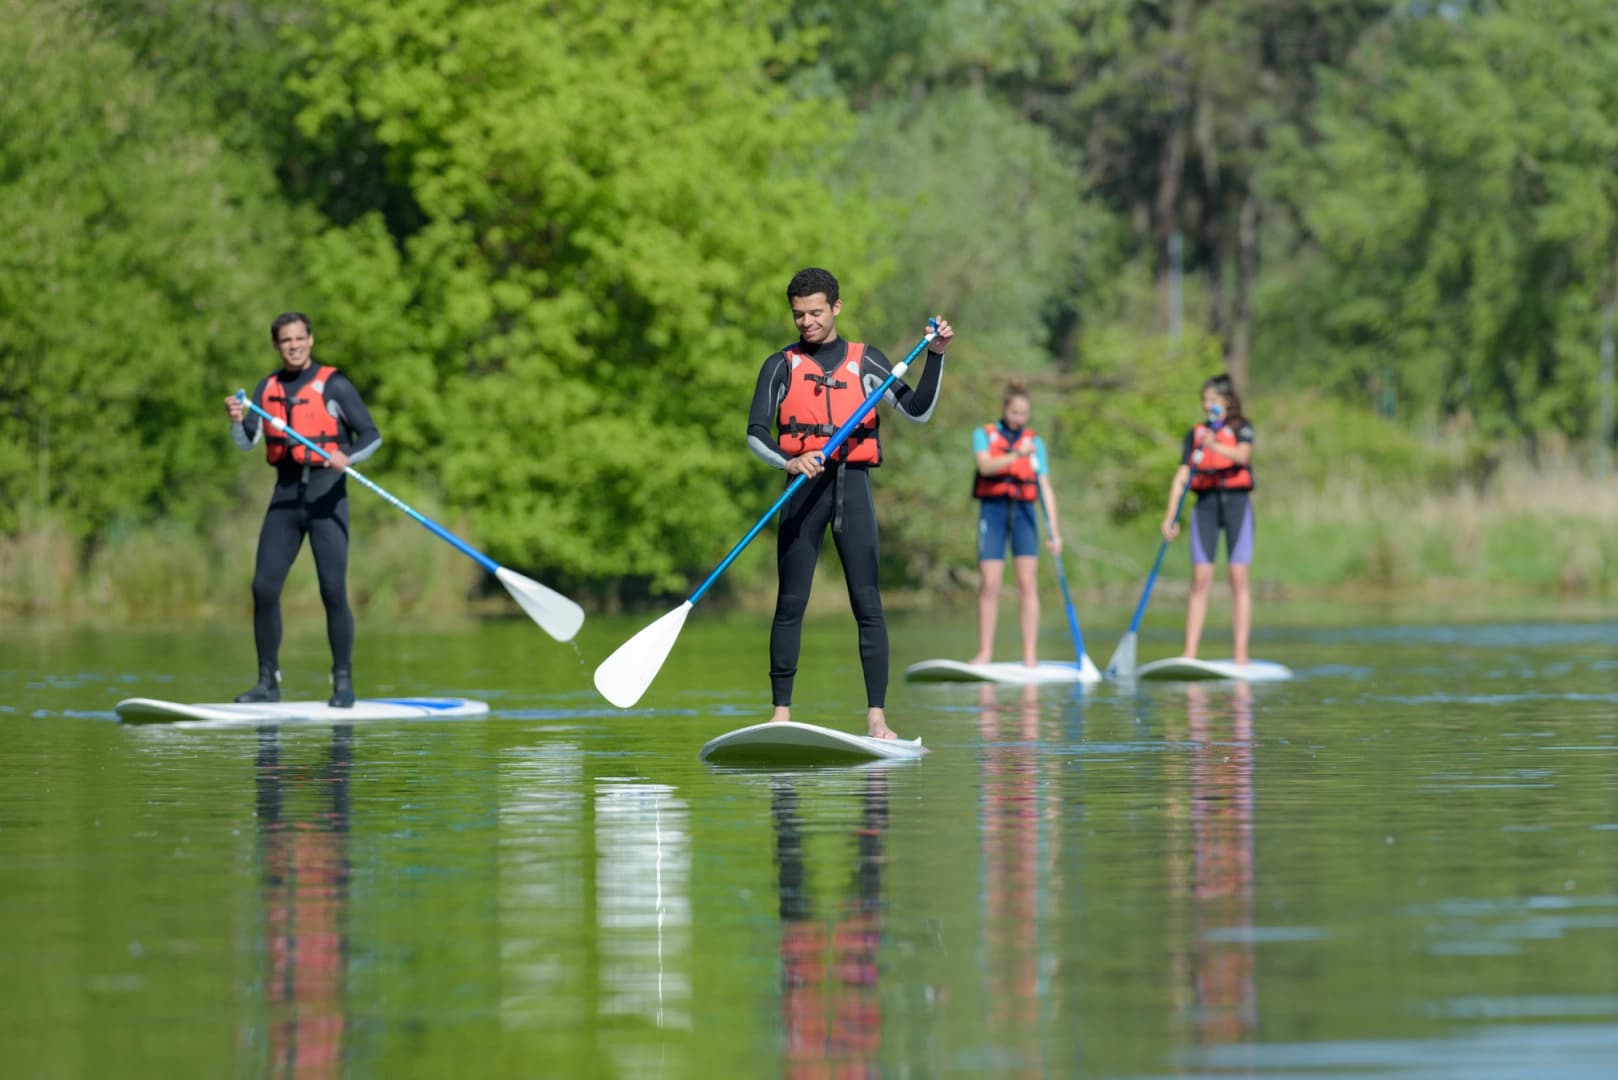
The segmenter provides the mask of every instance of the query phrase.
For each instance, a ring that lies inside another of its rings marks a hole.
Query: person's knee
[[[883,613],[879,587],[872,585],[850,587],[849,594],[852,608],[857,619],[863,622],[882,619]]]
[[[319,589],[321,598],[325,606],[333,609],[347,604],[346,589],[346,577],[338,577],[320,576],[319,581]]]
[[[778,594],[775,612],[775,622],[780,623],[791,623],[801,620],[806,610],[808,598],[807,593],[783,592]]]
[[[281,579],[268,575],[255,575],[252,584],[252,596],[255,606],[262,607],[269,607],[278,603],[282,586]]]
[[[1198,595],[1207,593],[1211,586],[1213,578],[1213,564],[1197,564],[1194,568],[1190,587],[1193,594]]]

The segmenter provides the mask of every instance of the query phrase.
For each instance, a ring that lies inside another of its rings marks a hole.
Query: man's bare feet
[[[774,706],[769,722],[787,722],[791,719],[789,706]]]
[[[885,718],[884,710],[879,708],[869,709],[867,720],[869,737],[883,739],[897,739],[900,737],[888,727]]]

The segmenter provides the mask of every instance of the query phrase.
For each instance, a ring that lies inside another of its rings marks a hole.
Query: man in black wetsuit
[[[314,556],[333,662],[331,706],[352,707],[355,698],[351,670],[354,624],[346,593],[349,517],[344,470],[372,455],[382,439],[357,390],[345,376],[312,360],[313,329],[307,316],[294,312],[277,316],[270,331],[283,367],[259,382],[252,395],[254,403],[330,453],[330,462],[278,432],[232,396],[225,399],[235,441],[245,451],[264,439],[269,462],[276,470],[276,481],[259,535],[253,583],[254,632],[259,674],[257,684],[236,698],[237,702],[271,702],[280,700],[278,655],[282,632],[280,593],[306,533]]]
[[[820,451],[831,435],[890,374],[893,366],[877,348],[838,338],[835,321],[842,308],[837,279],[826,270],[810,267],[793,276],[786,292],[801,340],[770,355],[760,370],[748,422],[748,446],[761,460],[790,474],[809,478],[781,510],[778,540],[778,595],[770,641],[773,721],[788,720],[801,640],[801,626],[825,529],[830,525],[858,627],[859,649],[868,701],[868,735],[894,739],[884,715],[888,670],[888,639],[879,590],[877,522],[868,471],[881,461],[875,409],[828,461]],[[950,324],[939,318],[921,379],[915,389],[896,381],[883,398],[900,415],[918,423],[929,419],[937,399],[945,352],[954,336]]]

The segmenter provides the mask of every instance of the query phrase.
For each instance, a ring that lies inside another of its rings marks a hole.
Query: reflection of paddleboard
[[[134,697],[120,702],[115,707],[120,720],[132,723],[184,721],[302,721],[333,722],[440,717],[476,717],[488,715],[489,709],[485,702],[461,698],[360,699],[350,708],[335,708],[318,701],[241,704],[233,703],[188,704]]]
[[[1072,662],[1056,661],[1042,661],[1033,669],[1017,662],[994,662],[983,664],[973,664],[947,659],[924,660],[911,665],[905,671],[905,680],[917,682],[989,682],[1009,685],[1095,683],[1102,681],[1100,672],[1086,654],[1082,667]]]
[[[824,763],[918,758],[928,753],[919,740],[884,740],[793,721],[761,723],[735,730],[714,738],[700,749],[699,758],[717,763]]]
[[[1228,660],[1206,660],[1177,657],[1158,660],[1141,666],[1136,673],[1136,677],[1143,680],[1184,681],[1213,680],[1230,680],[1254,682],[1286,681],[1294,678],[1291,670],[1282,664],[1266,661],[1252,661],[1242,666]]]

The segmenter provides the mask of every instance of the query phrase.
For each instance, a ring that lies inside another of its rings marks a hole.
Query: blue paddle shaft
[[[1154,563],[1147,579],[1128,631],[1131,635],[1138,632],[1152,589],[1166,553],[1170,541],[1165,539],[1160,544]],[[1174,522],[1179,521],[1186,498],[1191,488],[1191,482],[1197,471],[1194,463],[1190,468],[1186,483],[1177,501],[1174,514]]]
[[[823,461],[828,459],[852,433],[856,427],[879,403],[888,390],[907,370],[909,366],[935,336],[929,331],[859,407],[834,433],[820,452]],[[808,477],[800,473],[787,487],[783,493],[690,596],[687,601],[694,605],[763,528],[780,510]]]
[[[1062,557],[1059,553],[1053,553],[1058,578],[1064,600],[1071,635],[1075,649],[1076,663],[1082,668],[1085,650],[1075,608],[1072,601]],[[1054,535],[1055,531],[1054,520],[1041,492],[1040,507],[1046,519],[1047,530]]]
[[[497,574],[501,566],[493,560],[403,502],[351,467],[347,467],[344,472],[472,559],[491,574]],[[239,390],[237,396],[247,408],[260,417],[275,430],[286,435],[326,460],[332,460],[329,453],[282,421],[267,412],[249,398],[244,390]]]

